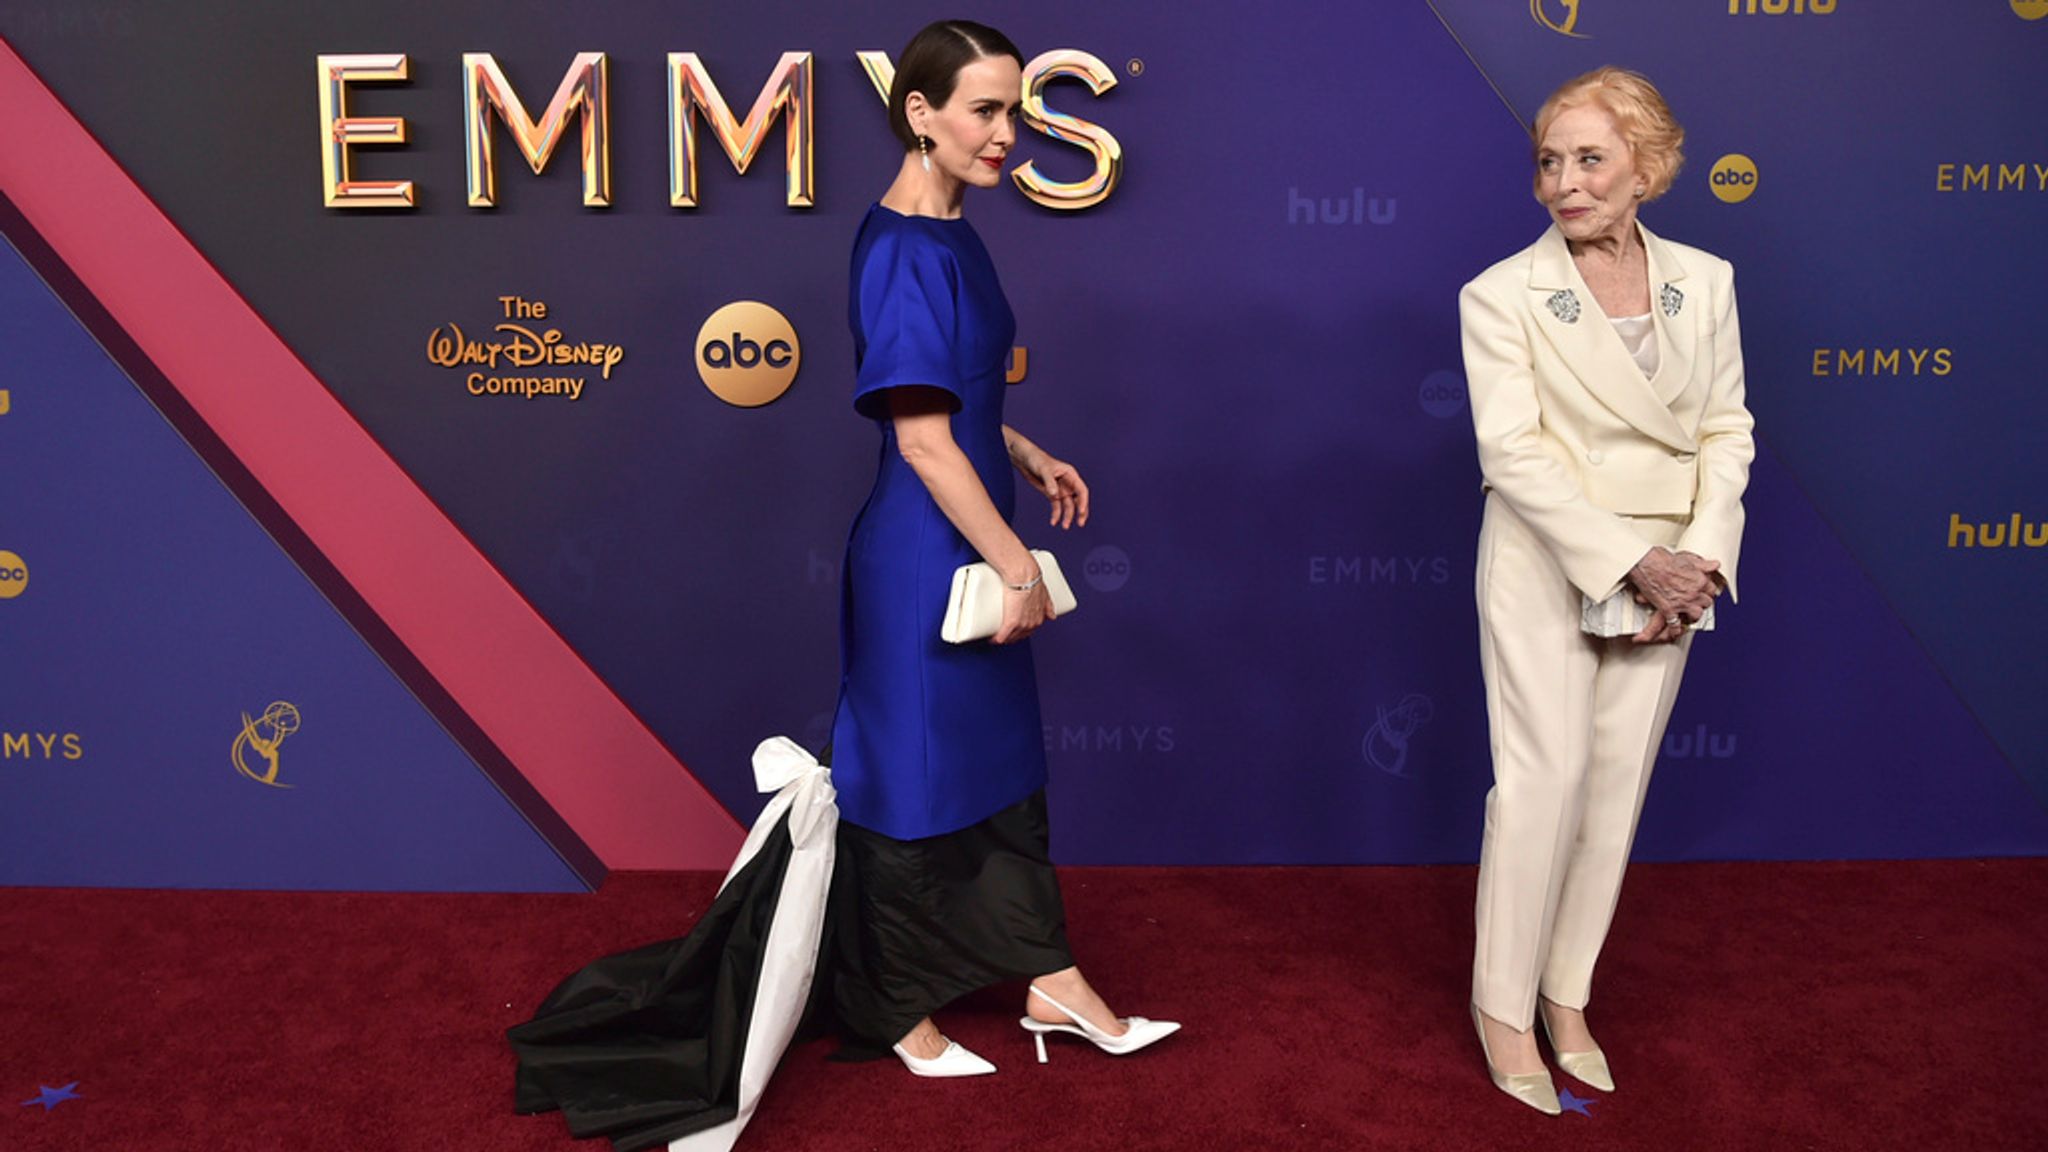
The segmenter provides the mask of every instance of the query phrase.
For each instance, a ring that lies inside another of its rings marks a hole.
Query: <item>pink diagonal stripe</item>
[[[393,632],[576,833],[613,869],[715,869],[726,867],[741,841],[739,824],[442,513],[4,42],[0,42],[0,187],[198,414]]]

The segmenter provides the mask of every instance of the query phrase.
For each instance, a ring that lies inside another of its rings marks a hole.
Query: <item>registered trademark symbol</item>
[[[1126,66],[1127,72],[1134,77],[1142,75],[1145,69],[1145,65],[1142,59],[1133,57],[1129,60]]]

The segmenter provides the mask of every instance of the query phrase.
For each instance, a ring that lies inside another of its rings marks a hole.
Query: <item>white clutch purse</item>
[[[1611,638],[1637,635],[1650,622],[1652,608],[1636,601],[1631,590],[1625,587],[1613,595],[1598,602],[1582,595],[1581,631],[1597,637]],[[1714,607],[1710,604],[1699,620],[1687,626],[1693,631],[1710,631],[1714,629]]]
[[[961,565],[954,574],[940,638],[949,643],[960,644],[992,638],[1001,625],[1005,583],[1000,575],[986,562]],[[1031,554],[1038,563],[1042,582],[1050,596],[1055,614],[1064,616],[1076,610],[1077,602],[1053,555],[1045,550],[1032,550]]]

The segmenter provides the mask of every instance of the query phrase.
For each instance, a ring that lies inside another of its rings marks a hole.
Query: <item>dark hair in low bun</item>
[[[1026,63],[1020,51],[1004,33],[985,25],[965,20],[944,20],[926,26],[913,37],[899,56],[889,99],[889,123],[906,150],[916,150],[918,137],[908,122],[905,104],[909,92],[921,92],[933,107],[944,107],[955,90],[960,69],[976,60],[1004,55],[1016,60],[1020,68]]]

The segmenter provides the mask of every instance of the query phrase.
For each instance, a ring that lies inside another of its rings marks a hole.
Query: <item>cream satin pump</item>
[[[1558,1048],[1547,1020],[1544,1016],[1544,1032],[1552,1048],[1557,1064],[1568,1074],[1591,1087],[1608,1092],[1614,1092],[1615,1088],[1610,1069],[1603,1051],[1597,1047],[1589,1052],[1566,1052]]]
[[[1551,1077],[1547,1071],[1511,1075],[1500,1072],[1492,1061],[1479,1009],[1474,1003],[1471,1007],[1473,1021],[1478,1034],[1489,1074],[1493,1082],[1500,1090],[1532,1108],[1551,1116],[1560,1115],[1562,1111]]]

